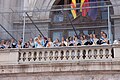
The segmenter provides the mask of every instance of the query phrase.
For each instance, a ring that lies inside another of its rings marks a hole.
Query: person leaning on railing
[[[98,39],[96,34],[93,34],[93,45],[97,45],[97,41],[100,39]]]
[[[51,38],[48,38],[48,42],[46,46],[46,47],[50,48],[55,46],[54,45]]]
[[[39,34],[37,38],[36,36],[33,42],[32,38],[27,42],[25,42],[25,44],[22,44],[22,40],[23,41],[21,37],[20,41],[19,39],[17,44],[14,40],[15,39],[11,39],[10,43],[9,41],[8,43],[7,40],[5,44],[5,40],[2,40],[0,43],[1,43],[0,46],[1,49],[8,48],[21,48],[22,46],[23,45],[24,45],[24,48],[37,48],[50,47],[54,47],[69,46],[74,46],[89,45],[102,45],[109,44],[109,39],[108,41],[107,34],[105,32],[101,31],[101,38],[98,39],[96,35],[97,34],[90,34],[89,36],[87,35],[80,35],[80,36],[79,40],[76,36],[71,37],[71,36],[65,39],[66,38],[62,37],[62,41],[59,41],[58,37],[55,41],[50,40],[52,39],[50,38],[45,38],[47,37],[42,38],[41,34],[40,36]]]

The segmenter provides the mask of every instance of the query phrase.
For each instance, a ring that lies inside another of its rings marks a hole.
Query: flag
[[[74,20],[77,16],[75,8],[76,8],[76,0],[72,0],[71,5],[71,10],[72,8],[71,12],[74,18]]]
[[[92,20],[96,20],[98,12],[98,9],[96,8],[90,8],[89,12],[88,13],[88,14],[91,18]],[[96,4],[97,0],[90,0],[91,3],[90,6],[93,7],[97,6],[97,2]]]
[[[80,12],[82,12],[82,7],[85,1],[86,0],[81,0],[80,8]]]
[[[85,0],[82,6],[83,10],[82,8],[82,16],[86,16],[89,10],[89,8],[85,8],[90,6],[89,1],[90,0]]]

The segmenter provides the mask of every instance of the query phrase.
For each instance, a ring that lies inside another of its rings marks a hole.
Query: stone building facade
[[[30,12],[32,13],[31,18],[32,18],[34,22],[46,37],[52,37],[53,41],[56,37],[57,38],[61,39],[62,36],[66,37],[69,36],[73,36],[74,34],[74,32],[68,19],[67,18],[67,12],[68,12],[70,16],[71,16],[70,12],[70,10],[66,11],[64,11],[64,15],[61,14],[60,11],[54,11],[56,9],[61,9],[59,5],[69,5],[71,1],[69,0],[35,0],[36,2],[33,10],[36,12]],[[23,30],[23,13],[22,13],[24,9],[24,1],[22,0],[0,0],[1,1],[0,5],[1,7],[0,22],[13,36],[17,39],[21,38],[23,33],[22,28]],[[74,25],[76,28],[78,34],[82,33],[87,34],[93,33],[98,34],[101,32],[99,31],[105,31],[108,35],[108,31],[107,12],[107,7],[105,12],[104,13],[99,10],[100,13],[97,16],[97,20],[93,21],[87,16],[87,17],[78,16],[75,20],[71,17],[71,21],[72,19]],[[117,39],[120,38],[119,31],[120,29],[119,24],[120,12],[119,7],[120,1],[118,0],[103,0],[105,6],[108,5],[112,5],[110,8],[110,15],[112,30],[112,37],[113,39]],[[26,23],[25,38],[27,41],[30,37],[34,37],[38,35],[39,33],[32,23],[31,22],[27,16],[26,19]],[[1,39],[6,39],[11,37],[2,29],[1,28],[0,35],[4,35],[6,36],[2,36]],[[64,8],[69,8],[70,6],[68,7],[64,6]],[[81,0],[77,0],[79,4],[80,1]],[[49,11],[51,10],[49,9],[53,9],[53,11]],[[81,14],[79,11],[78,12],[78,14]],[[99,1],[98,5],[99,3],[100,5],[100,0]]]

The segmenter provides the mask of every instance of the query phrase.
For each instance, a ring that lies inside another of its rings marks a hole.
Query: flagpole
[[[26,20],[26,15],[24,11],[23,15],[24,19],[23,24],[23,37],[22,48],[24,48],[25,38],[25,32]]]
[[[67,12],[67,16],[71,24],[76,35],[79,40],[79,36],[77,34],[76,29],[73,24],[72,21],[69,16]]]
[[[108,6],[108,34],[110,35],[108,35],[110,43],[111,45],[112,43],[112,33],[111,28],[110,15],[110,6]]]
[[[73,24],[71,19],[70,18],[69,14],[67,12],[67,16],[70,22],[75,33],[78,39],[79,39],[79,36],[77,34],[76,29]],[[65,7],[61,6],[62,9],[61,12],[64,16],[63,9]]]

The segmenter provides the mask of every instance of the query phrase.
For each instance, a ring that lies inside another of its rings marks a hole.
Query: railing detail
[[[99,60],[112,59],[112,47],[108,46],[110,47],[106,46],[108,47],[102,47],[100,46],[96,47],[90,46],[90,48],[86,46],[82,47],[70,47],[54,48],[48,48],[34,49],[24,50],[26,49],[21,49],[19,52],[19,57],[18,59],[19,63],[35,62],[62,62],[60,61],[66,62],[75,61],[90,60]]]

